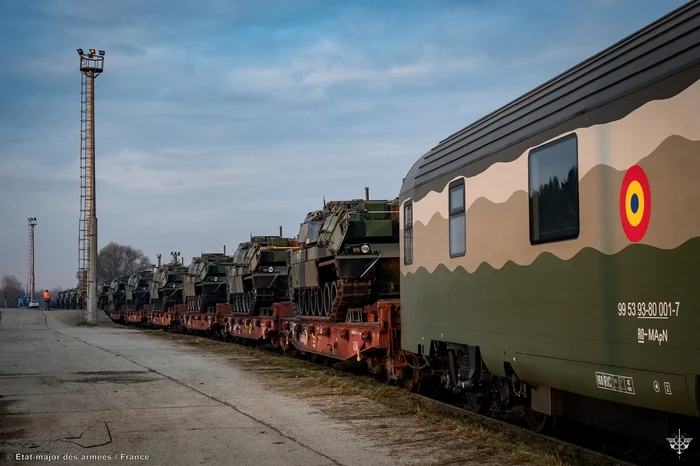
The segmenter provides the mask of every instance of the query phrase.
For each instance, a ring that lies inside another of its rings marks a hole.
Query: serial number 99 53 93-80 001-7
[[[618,316],[635,317],[645,319],[667,319],[671,317],[679,317],[680,302],[664,301],[658,301],[644,302],[640,301],[638,302],[618,302],[617,306],[618,310]]]

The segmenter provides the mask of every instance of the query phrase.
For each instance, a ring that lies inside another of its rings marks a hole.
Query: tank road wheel
[[[201,312],[204,306],[203,307],[204,296],[202,295],[200,295],[195,298],[196,300],[196,311]]]
[[[309,311],[312,316],[316,316],[317,314],[316,295],[315,290],[314,288],[310,288],[308,297]]]
[[[321,316],[322,314],[322,308],[321,310],[322,302],[322,290],[320,286],[319,287],[315,287],[314,292],[313,299],[314,311],[316,316]]]
[[[488,414],[491,408],[493,400],[492,394],[489,393],[488,395],[478,396],[480,395],[472,395],[470,394],[466,395],[467,402],[469,406],[472,411],[479,414],[484,415]]]
[[[332,311],[332,308],[337,296],[338,291],[337,289],[337,285],[336,281],[333,281],[330,286],[330,305],[329,312]]]
[[[531,410],[531,406],[527,405],[525,407],[525,416],[527,423],[531,430],[537,433],[545,434],[553,428],[555,424],[557,416],[555,415],[549,415]]]
[[[299,307],[300,315],[304,316],[305,314],[306,316],[306,290],[307,289],[303,288],[299,290]]]
[[[246,302],[247,312],[252,314],[253,312],[253,308],[252,310],[253,304],[253,291],[249,291],[247,294],[246,298]]]
[[[323,299],[322,314],[325,316],[329,316],[332,302],[331,299],[331,290],[330,283],[326,282],[323,288]]]

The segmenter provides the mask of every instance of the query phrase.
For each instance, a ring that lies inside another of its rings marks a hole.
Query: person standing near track
[[[45,309],[48,310],[49,310],[50,298],[50,294],[48,290],[46,290],[44,291]]]

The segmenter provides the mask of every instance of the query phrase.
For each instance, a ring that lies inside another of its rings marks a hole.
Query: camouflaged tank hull
[[[402,318],[402,349],[427,353],[434,341],[477,346],[490,373],[505,376],[505,362],[511,365],[518,377],[529,382],[601,399],[698,417],[700,361],[700,184],[700,49],[696,28],[694,45],[685,37],[686,52],[647,72],[646,78],[630,73],[627,94],[610,102],[611,90],[598,83],[599,89],[589,96],[589,103],[556,126],[511,143],[480,158],[480,154],[459,154],[449,140],[423,157],[407,175],[401,195],[401,249],[413,254],[401,262]],[[529,166],[532,149],[565,137],[576,150],[577,167],[573,182],[578,182],[578,229],[566,240],[531,245]],[[465,253],[456,257],[450,256],[450,184],[462,179],[465,189]],[[659,51],[673,57],[670,42]],[[413,234],[405,237],[407,214]],[[564,96],[555,105],[565,108]]]

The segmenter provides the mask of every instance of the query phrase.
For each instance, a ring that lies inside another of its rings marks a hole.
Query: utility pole
[[[34,301],[35,281],[35,271],[34,267],[35,261],[35,251],[34,247],[35,243],[34,236],[34,229],[37,224],[37,219],[33,217],[28,218],[29,230],[29,254],[28,275],[29,273],[28,282],[28,292],[30,299],[30,303]]]
[[[95,175],[95,141],[94,82],[95,78],[101,74],[103,70],[105,52],[101,49],[98,54],[94,49],[89,49],[89,53],[84,53],[82,49],[77,49],[80,60],[81,82],[81,146],[80,150],[81,172],[81,208],[79,224],[79,293],[86,297],[87,311],[87,321],[93,323],[97,322],[97,283],[96,279],[97,253],[97,229]]]

